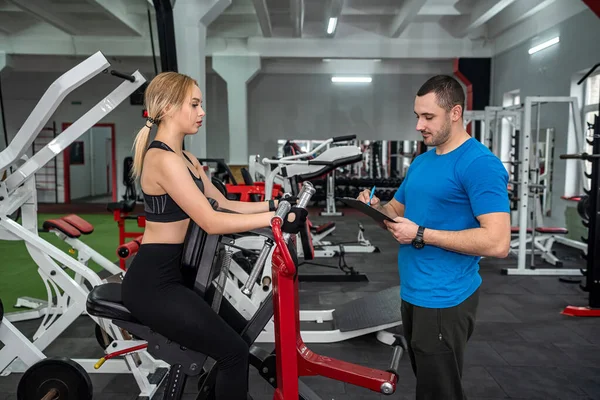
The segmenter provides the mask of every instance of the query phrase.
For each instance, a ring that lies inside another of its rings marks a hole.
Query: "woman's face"
[[[205,112],[202,107],[202,94],[198,86],[194,85],[193,86],[188,95],[185,99],[180,109],[173,116],[173,120],[179,123],[181,131],[187,135],[196,134],[198,130],[202,125],[203,119]]]

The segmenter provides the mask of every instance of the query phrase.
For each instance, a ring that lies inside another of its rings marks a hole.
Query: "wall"
[[[91,196],[91,183],[92,163],[91,140],[89,131],[81,136],[77,141],[83,142],[84,164],[70,164],[70,196],[71,200],[74,200]]]
[[[493,60],[492,105],[502,105],[503,94],[519,88],[522,102],[526,96],[571,96],[572,82],[599,61],[598,44],[596,38],[600,38],[600,25],[598,17],[591,10],[585,10],[531,39],[509,50],[495,56]],[[542,105],[541,127],[554,127],[556,133],[555,140],[552,215],[545,218],[545,226],[565,226],[565,208],[574,205],[570,202],[560,198],[565,193],[566,163],[557,157],[567,152],[567,137],[569,130],[569,112],[567,104]],[[557,35],[560,35],[560,43],[532,55],[528,55],[528,49]]]
[[[207,137],[206,139],[207,151],[206,153],[208,158],[222,158],[228,161],[229,153],[229,130],[227,92],[227,84],[220,76],[214,73],[208,73],[206,77],[206,83],[207,87],[204,95],[207,100],[205,105]]]
[[[257,76],[248,86],[249,140],[249,154],[277,155],[277,139],[320,139],[353,133],[361,139],[418,140],[419,136],[415,130],[413,103],[416,90],[432,75],[398,74],[387,74],[375,75],[372,83],[365,85],[335,85],[330,82],[330,74],[297,74],[264,73]],[[15,70],[3,70],[2,77],[6,114],[6,122],[10,140],[31,112],[49,85],[63,72],[42,72]],[[204,94],[206,111],[207,153],[211,158],[228,158],[229,148],[229,132],[226,82],[215,73],[208,73],[206,81],[207,87]],[[50,120],[55,122],[59,134],[63,123],[75,121],[113,89],[120,82],[115,78],[102,73],[67,96]],[[134,137],[143,124],[142,106],[131,106],[128,100],[121,104],[100,122],[115,123],[118,199],[125,193],[122,183],[122,169],[123,159],[130,155]],[[62,174],[59,171],[59,188],[63,189]],[[77,189],[72,188],[72,197],[77,198]],[[62,157],[58,156],[58,164],[62,166]],[[82,167],[72,166],[72,174],[76,169]],[[153,74],[143,72],[148,78]],[[85,149],[91,148],[86,142]]]
[[[249,83],[248,91],[249,117],[249,155],[258,154],[271,157],[277,155],[277,139],[324,139],[338,135],[356,134],[360,140],[416,140],[420,138],[415,129],[415,120],[413,110],[414,99],[419,87],[432,75],[401,74],[375,75],[371,84],[333,84],[330,80],[331,74],[260,74]]]

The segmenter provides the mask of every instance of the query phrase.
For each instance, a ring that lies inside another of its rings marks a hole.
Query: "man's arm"
[[[431,245],[443,248],[448,250],[465,254],[488,257],[504,258],[508,255],[511,237],[510,228],[510,213],[499,212],[481,215],[477,218],[481,227],[459,231],[446,231],[436,230],[425,228],[423,238],[426,245]]]
[[[381,203],[376,205],[375,208],[382,213],[393,219],[397,217],[404,217],[405,206],[394,198],[393,197],[390,201],[383,205]]]
[[[441,231],[425,229],[423,240],[427,243],[453,251],[472,255],[503,258],[507,256],[509,251],[511,230],[510,211],[507,189],[508,173],[498,158],[492,155],[486,155],[477,158],[459,171],[461,182],[469,199],[473,213],[481,227],[459,231]]]

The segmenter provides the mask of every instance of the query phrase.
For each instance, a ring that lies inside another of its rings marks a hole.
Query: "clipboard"
[[[374,219],[376,222],[385,227],[384,221],[395,222],[395,221],[386,215],[382,213],[376,209],[356,199],[347,197],[340,197],[335,199],[343,203],[347,206],[351,207]]]

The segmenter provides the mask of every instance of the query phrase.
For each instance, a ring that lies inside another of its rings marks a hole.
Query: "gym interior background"
[[[487,127],[474,122],[488,106],[522,112],[526,97],[536,96],[576,98],[575,113],[566,102],[541,101],[539,121],[534,110],[532,130],[540,129],[538,160],[547,170],[543,200],[534,226],[566,229],[562,236],[580,244],[560,243],[551,248],[566,269],[583,271],[574,280],[583,282],[588,264],[580,255],[589,231],[578,207],[585,190],[594,189],[592,179],[581,178],[592,171],[593,162],[560,159],[560,155],[595,151],[589,141],[600,101],[600,67],[578,83],[600,60],[600,3],[592,0],[178,0],[172,3],[172,24],[162,22],[154,0],[80,0],[58,1],[0,0],[0,83],[2,106],[0,152],[11,142],[46,90],[58,77],[99,50],[111,62],[111,68],[129,74],[138,69],[149,81],[158,71],[172,68],[198,79],[204,96],[205,122],[195,137],[186,139],[185,147],[199,158],[222,158],[241,181],[240,168],[249,168],[249,156],[282,157],[285,142],[294,140],[304,152],[333,136],[354,135],[363,149],[373,149],[373,142],[386,148],[378,153],[379,173],[373,165],[337,171],[339,193],[351,195],[343,181],[402,178],[420,139],[413,112],[414,96],[423,82],[436,73],[457,76],[468,94],[467,111],[473,120],[469,127],[474,136],[495,148],[514,179],[521,165],[506,161],[520,149],[510,118],[491,120],[497,125]],[[503,261],[482,260],[486,297],[470,359],[475,367],[466,370],[470,398],[521,398],[600,399],[600,322],[592,317],[565,321],[560,305],[587,305],[588,293],[558,277],[561,273],[535,276],[505,276],[499,271],[517,267],[519,248],[519,218],[515,218],[514,252]],[[145,122],[143,105],[137,92],[81,137],[67,150],[35,174],[40,222],[55,215],[76,212],[94,220],[95,232],[83,240],[117,263],[118,230],[106,203],[122,200],[127,191],[123,178],[125,159],[132,155],[133,139]],[[314,204],[311,213],[316,223],[336,221],[336,238],[356,239],[356,219],[362,222],[366,238],[384,254],[346,254],[345,261],[371,277],[368,283],[305,283],[307,304],[328,306],[397,284],[394,245],[366,220],[349,213],[343,217],[319,215],[326,206],[324,201]],[[65,97],[27,153],[33,155],[111,91],[116,77],[101,73]],[[44,294],[42,285],[24,281],[39,278],[32,263],[27,272],[14,273],[14,262],[30,262],[7,241],[2,241],[0,251],[11,256],[0,268],[0,293],[6,310],[13,311],[16,297]],[[333,344],[314,344],[315,348],[341,357],[353,353],[385,354],[363,337]],[[134,398],[137,388],[118,389],[125,381],[107,374],[114,381],[101,381],[94,391],[112,393],[109,398]],[[315,378],[313,383],[327,394],[341,398],[376,398],[365,392],[354,392],[346,385],[331,387]],[[15,373],[0,378],[0,400],[15,398]],[[411,398],[411,372],[403,359],[404,385],[394,398]],[[82,329],[51,349],[58,354],[89,333]],[[559,269],[545,258],[538,258],[537,268]],[[22,330],[33,334],[36,320],[23,323]],[[358,82],[332,82],[333,77],[358,78]],[[48,241],[68,251],[63,242],[49,236]],[[260,395],[269,391],[262,387],[252,389]],[[337,266],[336,257],[324,261]],[[371,264],[387,265],[377,271]],[[367,364],[375,358],[363,357]]]

